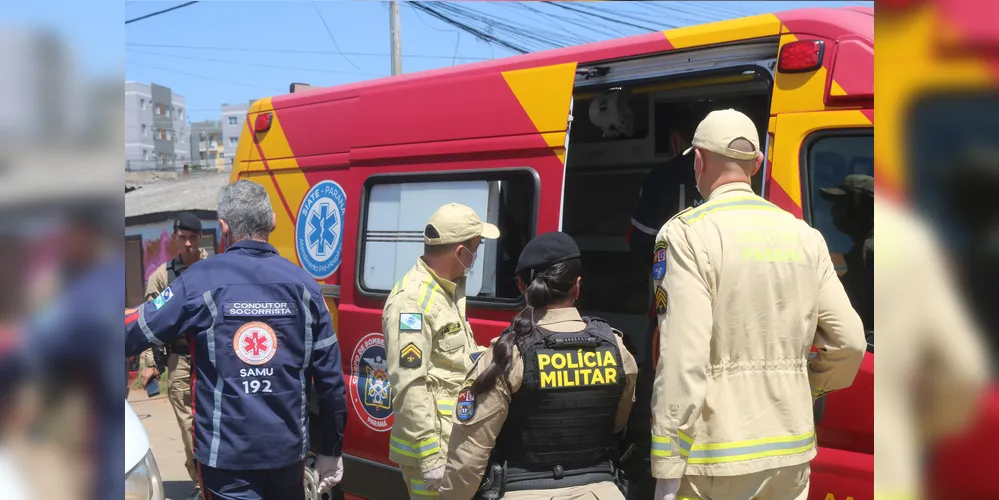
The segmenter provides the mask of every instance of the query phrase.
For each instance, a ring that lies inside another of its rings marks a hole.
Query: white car
[[[162,479],[151,450],[148,437],[142,423],[126,400],[125,409],[125,500],[165,500]]]

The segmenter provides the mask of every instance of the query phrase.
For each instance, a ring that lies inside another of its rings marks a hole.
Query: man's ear
[[[524,282],[520,275],[517,276],[517,281],[518,287],[522,295],[526,290],[527,286]]]
[[[272,212],[272,219],[271,223],[270,232],[273,232],[276,228],[277,223],[276,222],[276,212]]]
[[[758,151],[755,160],[755,166],[749,176],[755,176],[760,169],[765,158],[763,153]]]
[[[229,230],[229,228],[227,222],[223,219],[219,219],[218,221],[220,226],[220,230],[224,238],[224,235],[228,234]]]

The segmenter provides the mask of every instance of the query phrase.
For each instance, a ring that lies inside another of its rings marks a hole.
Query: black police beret
[[[550,232],[538,236],[527,243],[520,256],[516,269],[518,274],[525,270],[532,269],[542,271],[557,263],[580,257],[580,251],[577,245],[569,235],[563,232]]]
[[[181,230],[187,230],[200,233],[202,229],[202,224],[200,219],[195,215],[189,212],[183,212],[174,220],[174,231]]]

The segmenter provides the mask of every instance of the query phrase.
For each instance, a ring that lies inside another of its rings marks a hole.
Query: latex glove
[[[657,479],[654,500],[675,500],[680,486],[680,478],[675,479]]]
[[[445,465],[442,465],[437,468],[422,472],[421,475],[424,482],[424,485],[427,490],[432,491],[439,492],[442,485],[445,469]]]
[[[315,467],[320,479],[319,488],[320,492],[330,489],[339,484],[343,476],[343,464],[342,457],[338,457],[318,455],[315,463]]]

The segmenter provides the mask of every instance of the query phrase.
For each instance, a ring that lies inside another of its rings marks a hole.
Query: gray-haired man
[[[314,382],[318,396],[321,434],[316,465],[324,488],[332,487],[342,478],[342,439],[347,417],[344,382],[337,339],[319,286],[305,271],[279,255],[267,241],[276,221],[267,193],[262,186],[243,179],[223,189],[217,212],[227,252],[193,265],[153,301],[126,313],[126,355],[139,353],[148,346],[168,343],[186,331],[193,346],[194,453],[205,498],[232,499],[304,498],[303,463],[308,448],[309,408],[307,396]]]

